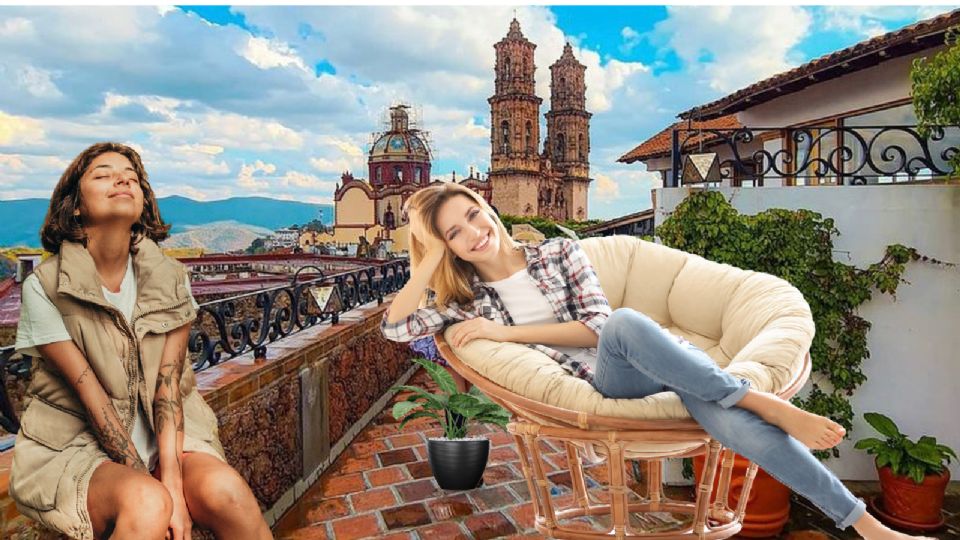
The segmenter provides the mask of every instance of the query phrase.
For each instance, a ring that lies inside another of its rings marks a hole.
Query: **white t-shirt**
[[[15,349],[23,354],[40,357],[37,346],[71,339],[61,315],[52,301],[48,298],[35,274],[30,274],[23,282],[21,294],[21,309],[16,338]],[[158,452],[156,437],[147,420],[143,405],[138,401],[138,412],[135,419],[131,438],[144,463],[151,469],[155,466]],[[102,286],[102,291],[106,300],[123,314],[128,322],[132,319],[136,302],[137,282],[130,256],[119,292],[115,293]],[[184,283],[195,309],[199,307],[190,293],[189,277]]]
[[[556,324],[560,322],[555,315],[553,309],[533,278],[525,268],[502,280],[491,282],[485,282],[486,286],[492,287],[497,293],[516,325]],[[579,361],[588,364],[590,369],[595,371],[597,360],[597,353],[596,348],[577,347],[570,347],[547,345],[551,348],[564,353]]]

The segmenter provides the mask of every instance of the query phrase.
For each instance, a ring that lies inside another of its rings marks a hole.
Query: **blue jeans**
[[[663,391],[672,391],[678,394],[691,416],[717,441],[757,464],[768,473],[817,506],[843,530],[855,522],[865,513],[865,504],[854,496],[802,443],[748,410],[733,406],[748,392],[749,384],[720,369],[706,353],[689,343],[681,342],[668,334],[654,321],[633,309],[623,308],[615,311],[603,327],[599,338],[597,367],[593,384],[600,393],[609,398],[640,398]]]

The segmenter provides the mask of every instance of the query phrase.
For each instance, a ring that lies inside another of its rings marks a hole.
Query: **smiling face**
[[[499,255],[501,242],[499,228],[493,217],[481,208],[476,202],[465,196],[459,195],[448,199],[439,210],[436,219],[436,229],[454,255],[467,262],[473,263],[490,261]]]
[[[139,221],[144,207],[144,196],[139,176],[130,160],[121,154],[114,152],[106,152],[94,158],[81,177],[79,182],[80,194],[80,213],[85,226],[95,226],[115,222],[123,223],[128,227]]]

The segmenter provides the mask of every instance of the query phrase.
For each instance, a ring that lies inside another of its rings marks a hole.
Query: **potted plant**
[[[890,524],[904,528],[923,531],[935,529],[943,525],[942,506],[946,487],[950,477],[949,469],[944,466],[958,457],[953,449],[938,443],[935,437],[923,436],[916,443],[903,435],[891,419],[879,413],[865,413],[864,418],[874,429],[886,438],[882,440],[877,438],[866,438],[857,442],[854,447],[876,456],[875,461],[878,471],[882,494],[880,501],[870,501],[880,518],[885,518]]]
[[[434,418],[443,429],[443,437],[429,438],[427,444],[428,459],[434,476],[441,488],[449,490],[473,489],[480,485],[489,454],[489,440],[482,437],[467,437],[470,421],[496,425],[505,430],[510,414],[500,406],[492,402],[474,386],[468,393],[459,392],[451,375],[442,366],[417,357],[413,362],[423,367],[437,385],[439,392],[431,393],[419,387],[407,385],[395,387],[397,389],[412,392],[406,399],[395,404],[392,411],[393,417],[401,422],[397,429],[402,429],[409,421],[419,418]],[[463,419],[455,419],[457,414]]]

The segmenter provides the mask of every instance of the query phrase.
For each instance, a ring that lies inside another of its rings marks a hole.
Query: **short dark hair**
[[[145,236],[157,242],[164,240],[169,236],[170,225],[163,222],[160,215],[158,203],[151,187],[141,159],[137,151],[127,145],[111,142],[101,142],[93,145],[81,152],[64,171],[52,193],[49,208],[40,232],[43,248],[52,253],[58,253],[61,245],[65,240],[86,244],[86,238],[81,221],[74,216],[74,212],[80,209],[80,180],[93,160],[103,154],[111,152],[121,154],[131,162],[138,177],[143,194],[143,211],[138,222],[131,227],[130,251],[136,253],[136,244]]]

